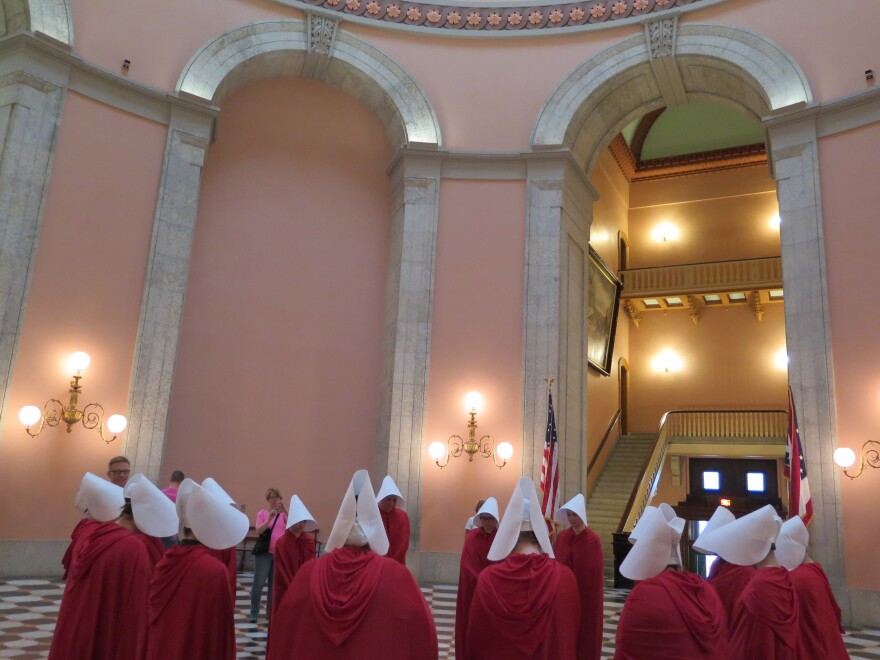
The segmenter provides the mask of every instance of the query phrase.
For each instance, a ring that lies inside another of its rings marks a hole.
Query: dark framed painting
[[[587,355],[588,365],[605,375],[610,375],[622,283],[608,267],[591,245],[589,251],[589,302],[587,316]]]

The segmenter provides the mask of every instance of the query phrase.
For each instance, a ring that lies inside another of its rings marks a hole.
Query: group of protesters
[[[126,458],[111,460],[108,480],[86,473],[75,503],[84,516],[73,532],[64,562],[66,584],[49,658],[57,659],[104,658],[227,660],[235,657],[236,550],[251,529],[250,520],[213,477],[198,483],[176,472],[164,492],[142,474],[132,475]],[[720,506],[694,545],[696,551],[718,555],[708,579],[683,570],[679,541],[686,522],[669,506],[647,507],[630,536],[631,548],[619,571],[637,583],[625,602],[616,633],[615,658],[634,660],[661,658],[752,659],[842,659],[848,657],[841,638],[840,613],[822,568],[807,556],[808,531],[798,516],[783,523],[770,506],[737,519]],[[402,493],[389,475],[376,495],[367,472],[359,469],[348,486],[322,555],[316,559],[315,520],[297,494],[285,505],[277,488],[266,490],[267,508],[258,512],[255,529],[264,546],[256,554],[256,576],[251,605],[251,623],[258,620],[263,583],[269,582],[267,657],[327,660],[429,660],[438,658],[437,634],[430,608],[405,563],[410,531]],[[461,558],[454,638],[457,660],[596,660],[602,656],[604,566],[600,538],[588,527],[584,496],[580,493],[556,510],[553,521],[546,520],[532,480],[520,478],[502,517],[495,497],[481,500],[468,524]]]

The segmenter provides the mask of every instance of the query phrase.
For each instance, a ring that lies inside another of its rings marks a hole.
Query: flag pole
[[[558,531],[559,525],[555,520],[552,513],[549,516],[546,510],[544,516],[550,536],[554,538]],[[548,377],[542,380],[547,384],[548,398],[548,411],[552,409],[552,387],[556,379]],[[546,485],[544,481],[547,475],[546,454],[545,457],[545,464],[542,468],[542,501],[546,501],[547,498],[545,490]],[[553,433],[555,436],[555,420],[553,423]],[[558,480],[555,485],[558,492]],[[555,451],[558,452],[558,442]],[[550,480],[553,481],[553,476]],[[556,478],[558,479],[558,472]],[[558,461],[558,457],[555,459]]]

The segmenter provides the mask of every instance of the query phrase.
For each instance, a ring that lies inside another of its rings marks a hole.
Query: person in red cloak
[[[98,521],[88,517],[80,520],[71,533],[71,542],[64,555],[61,562],[64,569],[62,579],[67,580],[74,556],[76,552],[78,545],[94,531],[101,523]]]
[[[147,596],[152,570],[142,531],[166,531],[177,527],[177,517],[173,506],[161,492],[141,475],[136,475],[127,485],[122,513],[115,522],[96,523],[90,534],[78,544],[69,573],[49,657],[67,659],[140,658],[145,650],[146,632]],[[90,510],[100,517],[106,514],[102,503],[106,503],[109,511],[115,508],[116,497],[123,493],[121,488],[87,474],[81,492]]]
[[[559,532],[553,547],[557,561],[572,569],[577,580],[581,606],[581,619],[578,638],[578,660],[599,660],[601,656],[603,624],[604,564],[601,541],[598,535],[586,526],[585,500],[583,494],[577,494],[574,498],[558,509],[555,515],[556,521],[562,524],[568,523],[569,527]]]
[[[389,542],[389,549],[386,556],[404,565],[406,564],[406,554],[409,546],[410,534],[410,523],[407,513],[399,507],[404,501],[402,495],[393,479],[388,475],[384,479],[377,497],[381,517]]]
[[[772,506],[768,505],[710,532],[703,532],[694,544],[700,551],[713,552],[726,561],[744,566],[754,566],[756,571],[742,593],[730,626],[730,658],[760,658],[764,660],[784,660],[801,658],[799,604],[788,570],[778,564],[774,551],[782,523]]]
[[[614,658],[618,660],[643,660],[647,658],[674,658],[684,660],[729,659],[727,625],[723,605],[715,590],[699,575],[682,571],[678,548],[685,521],[674,516],[670,519],[656,507],[647,507],[630,538],[635,544],[620,567],[621,574],[637,583],[626,600],[618,625]]]
[[[399,563],[381,555],[387,552],[388,542],[367,473],[363,470],[356,473],[349,487],[327,543],[328,554],[303,564],[272,618],[273,631],[268,660],[285,660],[292,658],[331,660],[435,660],[439,657],[436,632],[429,608],[411,573]]]
[[[475,527],[466,534],[460,562],[460,570],[456,606],[454,639],[456,659],[466,658],[467,633],[470,609],[479,575],[489,565],[488,554],[497,533],[499,517],[497,500],[491,496],[483,504],[474,517]]]
[[[79,521],[71,533],[71,542],[64,555],[61,562],[64,569],[63,579],[67,581],[72,563],[79,546],[101,523],[112,521],[118,518],[125,503],[122,487],[108,482],[91,473],[86,473],[81,481],[80,488],[75,501],[75,506],[85,517]]]
[[[827,576],[819,563],[814,562],[805,554],[810,537],[807,529],[799,515],[784,522],[776,543],[776,557],[780,564],[790,571],[789,575],[798,599],[800,619],[801,656],[805,660],[846,660],[848,656],[841,634],[845,632],[841,624],[841,611],[834,597]]]
[[[167,660],[171,658],[199,658],[214,660],[234,660],[236,653],[234,625],[234,602],[230,591],[226,567],[210,554],[209,550],[233,547],[243,539],[249,528],[248,518],[234,507],[190,479],[186,479],[179,488],[177,502],[182,528],[180,543],[170,548],[156,567],[149,590],[147,623],[149,627],[146,660]]]
[[[277,542],[275,552],[273,598],[267,642],[267,654],[274,627],[273,621],[278,608],[300,568],[307,562],[316,557],[316,545],[311,533],[317,531],[317,524],[298,495],[293,495],[290,502],[286,532]]]
[[[237,556],[236,547],[219,550],[209,549],[209,554],[220,562],[226,569],[229,588],[234,602],[236,598],[237,590]]]
[[[576,660],[580,607],[576,577],[570,569],[554,559],[553,551],[534,485],[528,477],[522,477],[516,486],[488,555],[493,564],[480,573],[470,610],[465,660]]]

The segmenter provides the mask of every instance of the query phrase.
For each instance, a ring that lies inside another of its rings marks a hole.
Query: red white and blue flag
[[[810,523],[813,515],[813,509],[807,475],[806,461],[802,443],[799,435],[796,415],[791,388],[788,389],[788,421],[787,442],[784,467],[784,477],[789,481],[789,519],[797,515],[801,517],[805,525]]]
[[[543,492],[542,507],[543,516],[547,519],[552,521],[557,505],[559,482],[558,447],[558,438],[552,399],[552,393],[548,393],[548,408],[547,425],[542,467],[540,481],[540,486]]]

